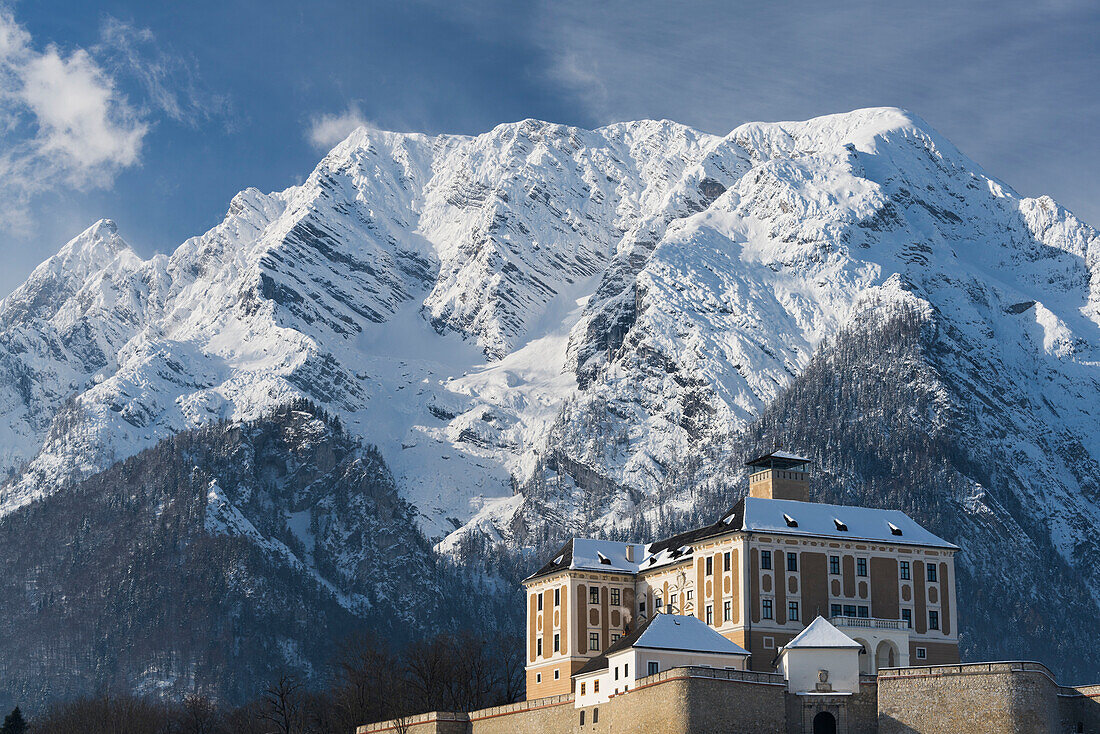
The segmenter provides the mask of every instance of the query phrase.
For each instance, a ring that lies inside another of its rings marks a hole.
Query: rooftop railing
[[[903,620],[894,620],[866,617],[840,616],[830,617],[829,620],[834,626],[843,626],[865,628],[880,629],[909,630],[909,625]]]

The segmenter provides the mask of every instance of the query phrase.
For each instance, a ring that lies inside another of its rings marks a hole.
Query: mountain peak
[[[64,245],[57,254],[70,267],[79,263],[104,266],[120,252],[130,249],[127,243],[119,236],[117,224],[113,220],[104,218],[97,221]]]

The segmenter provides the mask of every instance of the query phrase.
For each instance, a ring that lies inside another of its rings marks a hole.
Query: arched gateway
[[[813,718],[813,734],[836,734],[837,730],[837,722],[832,713],[826,712],[820,712]]]

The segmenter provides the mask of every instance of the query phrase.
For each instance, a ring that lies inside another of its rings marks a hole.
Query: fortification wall
[[[356,729],[356,734],[469,734],[469,720],[467,715],[463,713],[445,712],[434,711],[400,719],[383,721],[361,726]]]
[[[585,725],[580,727],[580,710],[575,711],[573,733],[578,734],[649,734],[656,731],[665,734],[708,734],[712,732],[736,731],[745,734],[781,734],[785,733],[784,682],[779,675],[694,667],[671,669],[639,680],[628,693],[615,696],[605,704],[585,709]]]
[[[358,734],[661,734],[707,734],[736,731],[745,734],[803,734],[812,730],[813,717],[824,711],[836,716],[838,734],[976,734],[996,731],[1024,734],[1100,734],[1100,686],[1060,687],[1046,667],[1028,661],[882,669],[877,676],[861,676],[859,692],[853,696],[789,695],[781,675],[691,667],[673,669],[639,680],[633,689],[600,705],[576,709],[572,693],[466,713],[432,712],[400,721],[389,721],[359,727]]]
[[[1059,713],[1061,721],[1061,731],[1074,733],[1079,732],[1086,734],[1100,734],[1100,685],[1093,686],[1063,687],[1059,693]]]
[[[574,694],[566,694],[474,711],[469,714],[470,728],[467,734],[551,734],[571,732],[574,730]]]
[[[1038,663],[1022,662],[1004,662],[922,667],[881,670],[878,677],[878,732],[884,734],[975,734],[994,731],[1032,734],[1061,732],[1059,687],[1048,669]]]

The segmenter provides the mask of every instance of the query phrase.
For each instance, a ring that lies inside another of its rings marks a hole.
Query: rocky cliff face
[[[400,498],[394,480],[377,451],[354,440],[318,407],[299,401],[252,422],[218,422],[179,434],[108,469],[8,515],[0,525],[0,551],[7,569],[0,583],[0,614],[5,642],[0,650],[0,703],[30,705],[114,688],[179,698],[197,691],[231,703],[253,698],[274,673],[287,670],[320,678],[346,636],[367,631],[399,645],[437,631],[478,625],[510,629],[516,617],[483,581],[440,562],[415,526],[415,510]]]
[[[824,470],[820,492],[830,498],[929,510],[921,517],[964,548],[962,564],[976,588],[966,640],[976,655],[1014,656],[1005,637],[983,635],[989,623],[1034,628],[1046,577],[1087,616],[1100,610],[1100,548],[1093,537],[1100,510],[1100,236],[1048,198],[1026,199],[991,177],[918,118],[897,109],[869,109],[797,123],[747,124],[720,138],[665,121],[623,123],[591,131],[526,120],[475,137],[406,135],[359,130],[333,150],[301,186],[271,194],[241,192],[221,224],[166,255],[142,261],[104,221],[74,239],[0,304],[0,470],[10,477],[0,490],[0,512],[13,518],[46,496],[63,503],[69,486],[178,433],[218,421],[245,422],[303,398],[338,416],[350,436],[376,446],[417,529],[449,557],[476,564],[472,549],[494,548],[516,558],[570,533],[662,532],[712,513],[742,490],[740,463],[749,447],[769,441],[813,453]],[[1008,557],[1026,557],[1028,570],[1011,578],[1020,603],[987,620],[988,601],[1012,573]],[[891,341],[890,313],[919,324],[904,350]],[[1077,626],[1069,610],[1043,613],[1042,630]],[[333,562],[322,578],[365,572]],[[888,480],[876,472],[922,466]]]

